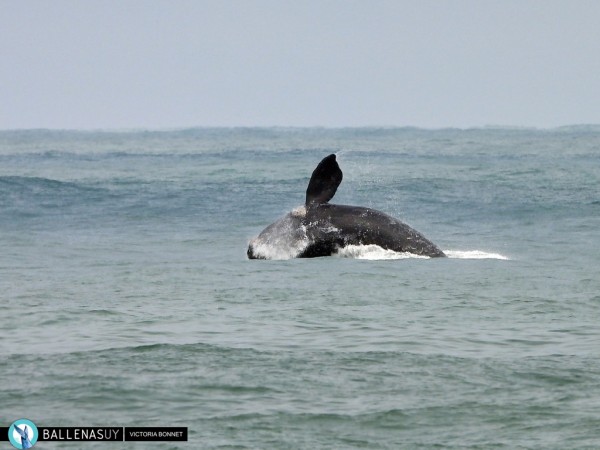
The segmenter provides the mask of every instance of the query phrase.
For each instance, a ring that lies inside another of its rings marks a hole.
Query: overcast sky
[[[600,123],[600,1],[466,0],[357,1],[299,0],[216,0],[212,1],[148,0],[54,0],[50,1],[0,0],[0,129],[31,128],[91,129],[172,128],[199,126],[370,126],[471,127],[490,125],[550,127],[569,124]]]

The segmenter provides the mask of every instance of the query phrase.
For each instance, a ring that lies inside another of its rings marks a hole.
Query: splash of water
[[[421,259],[429,259],[429,257],[405,252],[398,252],[391,250],[385,249],[377,245],[349,245],[343,248],[340,248],[334,256],[345,258],[371,260]],[[444,253],[451,259],[487,259],[508,260],[511,259],[501,254],[477,250],[444,250]]]
[[[385,249],[377,245],[372,244],[370,245],[349,245],[338,250],[333,256],[355,259],[376,260],[384,260],[407,259],[413,258],[426,259],[430,258],[427,256],[417,255],[405,252],[398,252],[391,250]]]
[[[511,260],[506,256],[502,255],[498,253],[494,253],[477,250],[469,250],[465,251],[459,250],[444,250],[444,252],[449,258],[458,259],[488,259],[507,260]]]

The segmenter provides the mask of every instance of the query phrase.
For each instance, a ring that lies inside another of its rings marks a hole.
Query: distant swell
[[[39,177],[5,176],[0,176],[0,192],[6,196],[19,196],[19,198],[24,199],[28,196],[32,199],[49,198],[53,196],[59,198],[64,198],[64,196],[69,196],[88,195],[96,193],[98,189],[90,187],[73,182],[62,181]]]

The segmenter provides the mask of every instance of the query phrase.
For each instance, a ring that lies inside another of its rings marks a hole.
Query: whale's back
[[[400,252],[407,252],[422,256],[439,257],[445,256],[442,250],[426,238],[419,232],[400,220],[379,211],[370,208],[344,205],[322,204],[310,211],[307,218],[313,226],[308,231],[308,236],[314,241],[334,241],[338,247],[344,247],[348,245],[377,245],[385,249]]]

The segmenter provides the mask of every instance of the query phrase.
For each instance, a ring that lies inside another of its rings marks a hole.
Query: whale
[[[387,250],[429,257],[445,257],[444,252],[419,232],[398,219],[379,211],[366,207],[333,204],[329,202],[334,196],[344,177],[336,158],[336,154],[331,154],[320,161],[311,176],[306,192],[305,204],[296,208],[266,228],[249,242],[247,253],[248,259],[278,259],[309,258],[330,256],[349,246],[356,245],[375,245]]]

